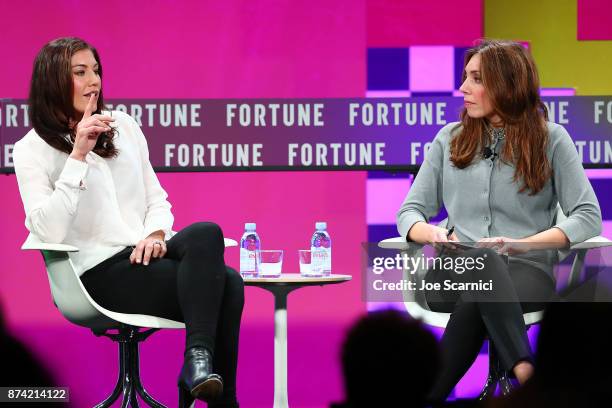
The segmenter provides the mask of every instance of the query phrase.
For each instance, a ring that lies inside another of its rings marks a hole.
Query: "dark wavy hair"
[[[473,56],[478,54],[481,58],[480,68],[484,89],[492,104],[493,110],[502,120],[505,128],[506,142],[501,153],[502,160],[515,166],[514,181],[522,184],[520,192],[528,190],[531,196],[541,190],[552,173],[551,167],[546,155],[548,140],[548,133],[546,125],[547,110],[540,97],[539,90],[540,85],[536,65],[529,52],[519,43],[507,41],[489,40],[481,40],[475,47],[468,50],[465,55],[464,68]],[[461,113],[461,133],[451,141],[451,160],[456,167],[463,168],[469,166],[474,158],[490,141],[486,130],[488,125],[486,118],[470,118],[465,107]],[[466,73],[464,69],[462,81],[466,80]]]
[[[54,40],[45,45],[39,52],[35,59],[32,73],[29,96],[29,114],[32,125],[39,136],[48,144],[56,149],[68,154],[72,152],[76,129],[74,124],[81,120],[82,114],[75,110],[73,104],[73,85],[71,63],[72,56],[80,50],[90,50],[98,64],[100,79],[103,74],[102,66],[97,50],[82,39],[71,37],[66,37]],[[116,131],[112,130],[99,135],[93,152],[104,158],[116,157],[118,150],[112,142]],[[95,113],[100,113],[104,107],[103,92],[101,87],[99,94]]]

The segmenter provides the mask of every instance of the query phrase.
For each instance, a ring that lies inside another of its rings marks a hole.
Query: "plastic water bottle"
[[[257,277],[259,273],[260,257],[261,242],[256,230],[256,223],[245,223],[245,231],[240,242],[240,272],[243,277]]]
[[[308,276],[327,276],[331,275],[331,238],[327,231],[327,222],[315,222],[316,230],[313,235],[311,241],[311,270]]]

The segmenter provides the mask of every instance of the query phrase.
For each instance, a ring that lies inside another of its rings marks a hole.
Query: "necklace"
[[[501,140],[505,138],[505,128],[503,127],[499,127],[499,128],[487,126],[487,130],[492,139],[492,140],[496,141]]]

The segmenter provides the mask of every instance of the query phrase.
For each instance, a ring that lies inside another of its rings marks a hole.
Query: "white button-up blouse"
[[[32,129],[14,146],[13,161],[26,216],[25,224],[30,233],[30,237],[48,243],[62,243],[76,246],[80,250],[69,255],[79,275],[128,246],[134,245],[140,240],[158,230],[164,231],[167,239],[171,236],[173,217],[166,193],[160,184],[151,166],[146,139],[137,123],[127,114],[114,110],[113,115],[115,121],[112,125],[117,131],[114,142],[120,153],[115,158],[105,159],[90,151],[83,162],[69,158],[67,154],[50,146]]]

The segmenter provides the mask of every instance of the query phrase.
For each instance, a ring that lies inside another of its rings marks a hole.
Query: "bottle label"
[[[245,248],[240,248],[240,272],[256,272],[256,251],[252,251]]]
[[[326,271],[330,270],[330,257],[327,248],[312,248],[311,255],[311,269],[312,267],[311,273],[316,275],[322,274]]]

